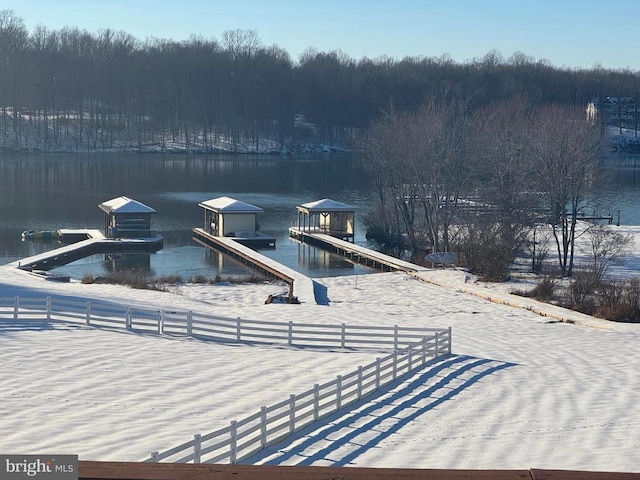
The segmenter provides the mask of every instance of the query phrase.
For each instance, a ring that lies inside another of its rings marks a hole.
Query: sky
[[[482,57],[489,51],[496,50],[507,59],[515,52],[521,52],[537,60],[546,60],[556,67],[591,68],[600,64],[603,68],[640,70],[640,34],[640,0],[618,0],[611,2],[596,0],[286,0],[180,0],[0,0],[0,10],[11,10],[23,20],[30,32],[38,23],[54,30],[69,26],[95,33],[106,28],[127,32],[139,39],[153,38],[187,40],[193,35],[219,39],[226,30],[254,30],[265,46],[277,45],[288,52],[294,61],[309,47],[325,52],[340,50],[353,59],[388,57],[400,59],[407,56],[439,57],[446,54],[459,63]]]

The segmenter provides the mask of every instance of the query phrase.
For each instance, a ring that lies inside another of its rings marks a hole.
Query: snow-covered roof
[[[309,212],[350,212],[354,211],[354,207],[329,199],[325,198],[317,201],[311,202],[306,203],[299,206],[298,209],[302,209]]]
[[[119,214],[126,213],[157,213],[154,209],[142,203],[124,196],[121,196],[102,203],[98,205],[100,209],[107,213],[115,213]]]
[[[198,203],[200,207],[219,212],[250,213],[255,213],[264,211],[259,207],[228,197],[224,196]]]

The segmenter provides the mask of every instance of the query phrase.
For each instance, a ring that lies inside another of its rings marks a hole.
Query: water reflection
[[[354,269],[356,265],[348,261],[343,257],[332,254],[325,250],[319,249],[307,244],[300,242],[296,242],[298,246],[298,265],[307,269],[315,270],[330,269]]]
[[[296,205],[328,197],[353,206],[356,210],[356,243],[366,245],[365,229],[361,222],[373,197],[360,159],[347,155],[319,155],[285,159],[268,156],[222,156],[113,154],[97,155],[44,154],[30,157],[6,155],[0,157],[0,265],[51,249],[54,245],[21,241],[22,230],[56,230],[60,228],[102,228],[103,216],[97,204],[124,194],[154,208],[159,213],[152,218],[152,228],[164,237],[164,249],[144,263],[143,268],[156,275],[179,275],[186,279],[201,275],[212,278],[217,275],[250,276],[254,272],[239,262],[198,245],[192,240],[192,228],[203,225],[203,217],[199,202],[225,195],[260,207],[265,211],[257,218],[263,231],[276,239],[276,250],[260,252],[311,277],[367,273],[373,271],[367,267],[352,264],[343,258],[291,240],[287,230],[296,220]],[[609,181],[600,183],[593,197],[597,213],[617,215],[619,209],[622,224],[640,225],[640,209],[638,203],[640,188],[640,155],[617,155],[608,158],[604,165],[609,174]],[[86,258],[59,269],[77,279],[87,274],[102,274],[140,260],[123,258],[106,262],[103,256]]]
[[[105,255],[104,266],[106,271],[111,272],[126,270],[133,270],[145,273],[151,273],[151,254],[109,254]]]
[[[337,275],[372,271],[365,267],[355,267],[339,257],[320,262],[298,257],[297,247],[288,237],[288,228],[295,220],[297,204],[329,197],[352,205],[363,215],[368,206],[368,183],[360,160],[347,155],[320,155],[290,159],[260,156],[144,155],[134,154],[118,154],[96,155],[43,154],[33,157],[5,155],[0,160],[0,265],[51,249],[53,245],[38,245],[19,240],[22,230],[56,230],[60,228],[102,228],[103,215],[96,205],[123,194],[152,207],[159,213],[152,218],[152,229],[164,237],[164,249],[140,266],[157,275],[179,275],[186,279],[199,275],[214,277],[218,274],[242,276],[252,275],[254,271],[232,259],[197,245],[192,239],[192,228],[202,225],[203,219],[198,203],[219,196],[226,195],[261,207],[264,211],[258,219],[264,233],[276,237],[276,249],[272,252],[261,252],[290,267],[312,276]],[[131,262],[139,264],[140,258],[121,258],[107,260],[100,256],[86,258],[55,270],[79,279],[86,274],[99,275],[114,269],[128,268]],[[363,227],[355,228],[363,235],[355,241],[365,243]]]

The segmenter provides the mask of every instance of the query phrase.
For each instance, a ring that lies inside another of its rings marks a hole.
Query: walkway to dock
[[[317,297],[314,292],[314,281],[310,278],[271,259],[248,247],[228,237],[215,236],[211,235],[201,228],[194,228],[193,231],[195,241],[207,247],[218,250],[270,276],[285,282],[289,287],[289,298],[297,297],[298,301],[302,303],[306,302],[325,303],[321,295]]]
[[[160,236],[138,239],[107,239],[99,230],[87,229],[66,229],[60,231],[69,235],[84,237],[86,239],[23,259],[18,262],[18,268],[33,270],[45,270],[64,265],[88,256],[96,254],[119,253],[154,253],[162,248],[164,239]]]
[[[420,266],[355,244],[332,236],[327,234],[304,231],[290,226],[289,231],[290,236],[294,238],[309,244],[318,246],[324,249],[343,256],[355,262],[384,270],[398,270],[410,273],[429,270],[429,268]]]

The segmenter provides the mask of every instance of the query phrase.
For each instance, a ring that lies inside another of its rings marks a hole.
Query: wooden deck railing
[[[353,480],[534,480],[640,480],[640,474],[634,473],[531,469],[511,470],[461,470],[388,468],[289,466],[231,465],[199,464],[143,463],[79,461],[79,480],[271,480],[328,480],[332,479]]]

